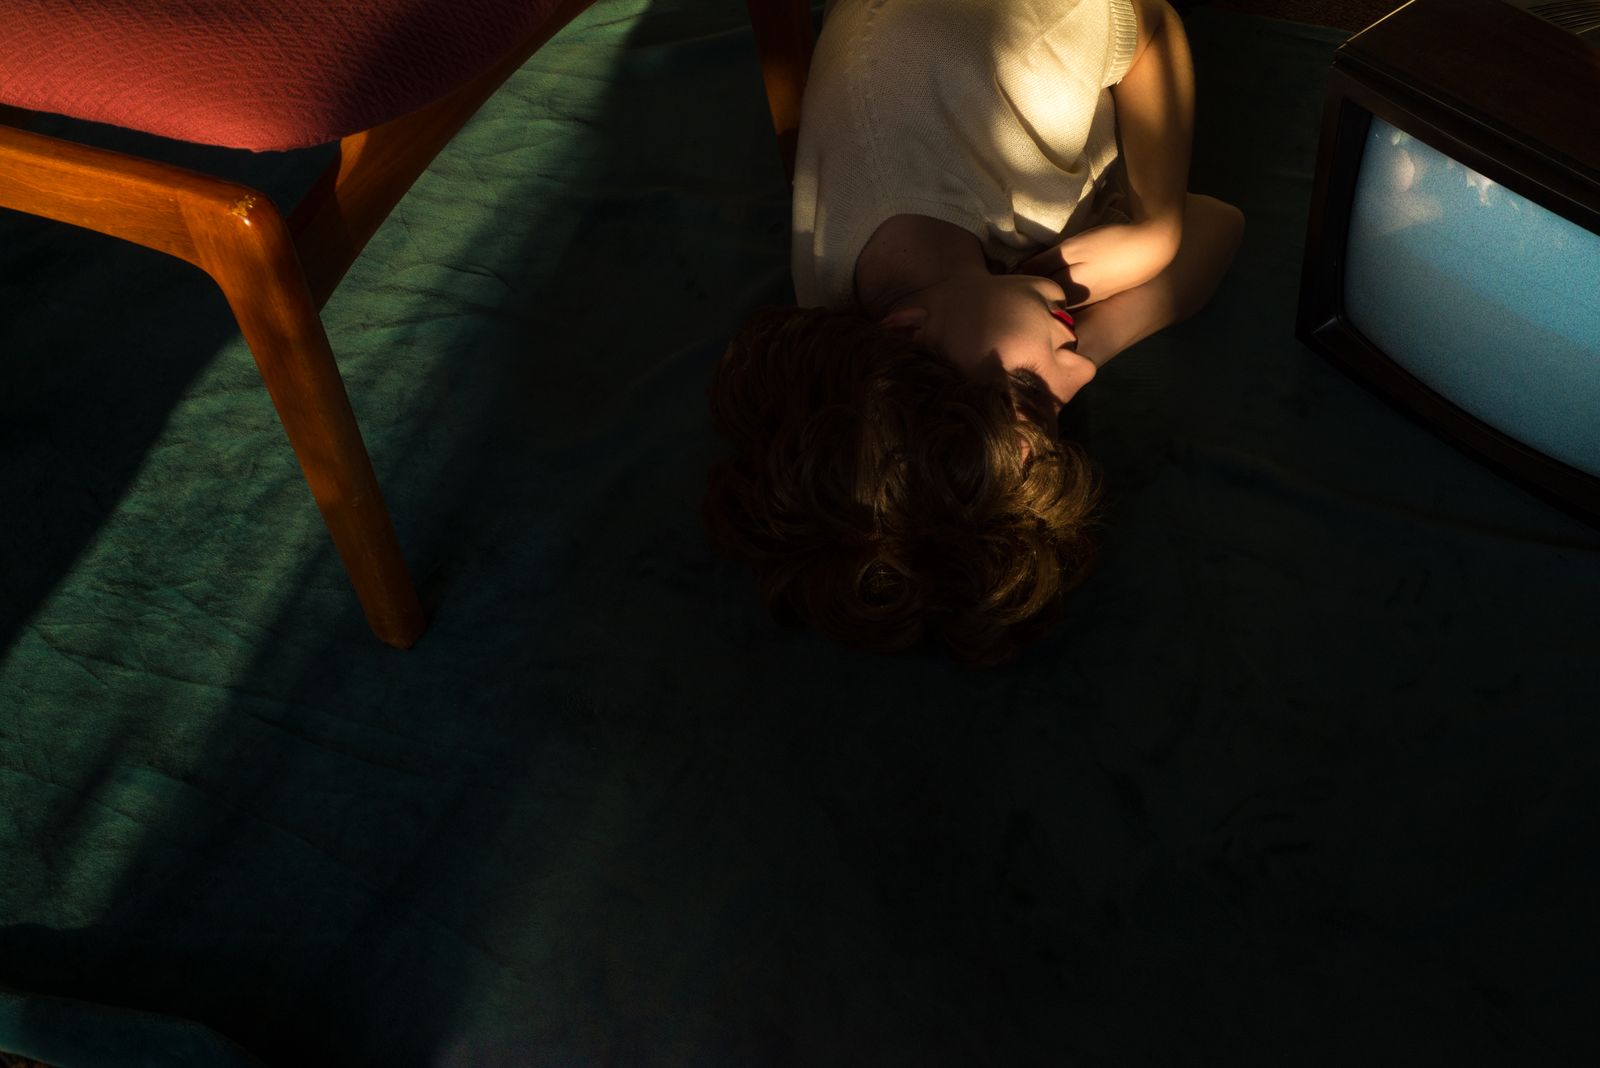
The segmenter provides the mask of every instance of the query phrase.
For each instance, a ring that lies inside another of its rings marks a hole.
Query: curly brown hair
[[[708,394],[714,424],[734,450],[711,471],[703,510],[713,547],[754,569],[767,603],[779,619],[807,624],[843,645],[878,652],[901,652],[933,641],[967,664],[989,665],[1008,659],[1052,620],[1064,593],[1081,582],[1093,563],[1098,477],[1083,450],[1018,417],[1019,404],[1009,380],[977,381],[906,336],[882,327],[860,307],[841,310],[762,307],[743,324],[716,369]]]

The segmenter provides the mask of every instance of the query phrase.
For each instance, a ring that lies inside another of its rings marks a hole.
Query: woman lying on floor
[[[829,0],[804,97],[794,189],[792,263],[799,308],[760,308],[733,340],[710,386],[713,417],[734,452],[711,473],[705,516],[718,550],[752,565],[773,610],[853,647],[889,652],[935,643],[972,664],[998,663],[1040,630],[1092,563],[1097,479],[1080,447],[1059,434],[1059,412],[1112,356],[1204,306],[1233,258],[1245,223],[1236,207],[1186,191],[1194,109],[1192,63],[1181,19],[1163,0]]]

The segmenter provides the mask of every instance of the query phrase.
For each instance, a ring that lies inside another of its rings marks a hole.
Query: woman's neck
[[[858,257],[855,270],[855,297],[873,317],[881,317],[910,296],[941,282],[965,275],[990,273],[977,236],[958,226],[927,216],[912,214],[894,215],[878,227]]]

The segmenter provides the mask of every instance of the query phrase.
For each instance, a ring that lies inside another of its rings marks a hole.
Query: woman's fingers
[[[1063,268],[1046,275],[1062,287],[1066,306],[1071,309],[1090,303],[1091,293],[1089,287],[1073,277],[1071,268]]]
[[[1104,224],[1080,232],[1040,251],[1015,268],[1015,272],[1046,276],[1056,271],[1073,266],[1094,258],[1110,244],[1118,240],[1117,228],[1126,228],[1126,224]]]
[[[1068,307],[1102,300],[1143,283],[1160,272],[1172,258],[1163,233],[1153,226],[1133,223],[1110,223],[1085,230],[1035,254],[1017,267],[1014,272],[1054,278],[1066,290]]]
[[[1013,273],[1047,276],[1067,266],[1059,245],[1048,248],[1024,261],[1013,269]]]

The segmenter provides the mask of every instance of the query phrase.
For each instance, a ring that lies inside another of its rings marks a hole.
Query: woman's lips
[[[1058,309],[1051,309],[1051,314],[1066,325],[1070,327],[1075,327],[1075,322],[1072,316],[1064,310]]]

